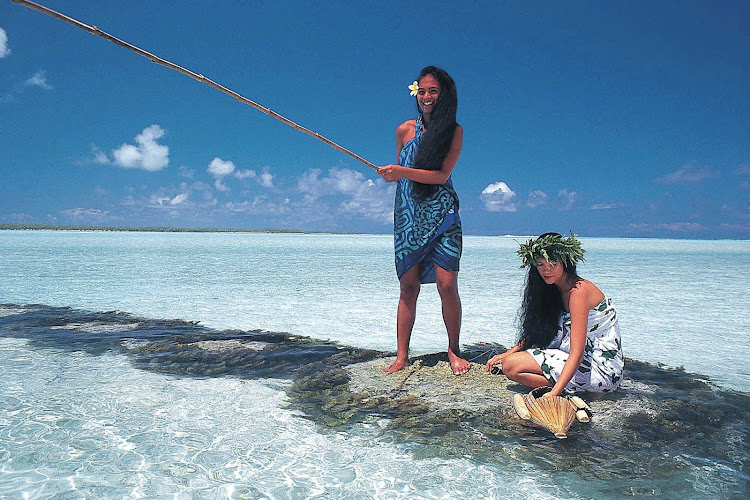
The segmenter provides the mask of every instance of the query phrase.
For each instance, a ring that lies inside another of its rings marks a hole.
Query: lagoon
[[[735,496],[747,491],[747,421],[741,426],[750,385],[750,366],[744,358],[750,344],[746,275],[750,275],[750,242],[582,238],[587,260],[578,270],[614,300],[620,318],[625,356],[651,366],[636,371],[640,378],[678,373],[686,388],[669,387],[685,396],[696,381],[741,406],[733,433],[735,455],[719,461],[713,452],[689,456],[683,443],[646,475],[626,474],[607,487],[595,470],[545,464],[528,458],[530,448],[556,446],[534,432],[496,439],[488,448],[508,455],[493,459],[470,447],[457,455],[441,445],[453,438],[423,439],[390,430],[388,415],[369,415],[344,425],[328,426],[289,391],[299,366],[325,358],[342,346],[385,353],[395,351],[395,309],[398,291],[390,235],[0,231],[0,326],[2,392],[5,416],[0,448],[3,460],[0,494],[29,493],[38,499],[73,490],[103,497],[196,496],[268,498],[346,497],[421,498],[476,495],[503,498],[511,491],[520,498],[565,498],[652,492],[666,497]],[[515,337],[515,318],[524,279],[514,252],[521,237],[466,237],[459,284],[464,310],[462,344],[477,350],[485,343],[510,345]],[[413,355],[444,351],[447,343],[434,286],[424,286],[411,345]],[[159,344],[180,337],[242,343],[241,350],[203,358],[185,361],[186,351]],[[273,358],[250,356],[247,346],[275,338],[282,347]],[[590,435],[574,437],[579,452]],[[302,350],[296,336],[315,339]],[[710,479],[698,474],[702,467],[714,474]],[[578,489],[585,478],[592,481],[587,489]],[[650,477],[663,468],[663,477]]]

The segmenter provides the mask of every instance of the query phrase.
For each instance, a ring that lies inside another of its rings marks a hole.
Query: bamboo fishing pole
[[[179,72],[210,86],[294,128],[311,136],[348,155],[373,169],[378,170],[377,166],[358,155],[339,145],[327,138],[296,123],[281,115],[215,82],[201,74],[196,73],[157,56],[107,33],[94,26],[90,26],[44,6],[27,0],[12,0],[12,2],[20,4],[75,26],[149,59],[153,62]]]

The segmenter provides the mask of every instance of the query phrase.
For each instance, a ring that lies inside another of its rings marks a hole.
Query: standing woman
[[[436,283],[442,305],[442,314],[449,338],[448,357],[455,375],[466,373],[470,368],[470,363],[461,358],[459,340],[462,314],[457,279],[462,248],[462,235],[458,198],[451,181],[451,174],[461,153],[463,130],[456,122],[457,96],[454,81],[445,71],[434,66],[427,66],[420,72],[419,77],[410,88],[416,97],[418,116],[415,120],[407,120],[396,128],[397,165],[380,166],[378,173],[388,182],[398,181],[394,209],[394,240],[396,269],[400,284],[400,295],[397,312],[397,356],[395,362],[384,371],[391,373],[402,369],[410,364],[408,355],[410,339],[416,315],[416,303],[422,283]]]
[[[582,261],[584,251],[575,235],[565,238],[556,233],[547,233],[520,246],[518,253],[522,260],[522,267],[529,267],[520,314],[520,341],[505,353],[492,357],[487,364],[487,372],[500,364],[505,375],[512,380],[529,387],[552,387],[549,395],[558,396],[565,392],[587,391],[608,392],[618,388],[622,377],[624,361],[617,315],[610,299],[593,283],[577,275],[576,261]]]

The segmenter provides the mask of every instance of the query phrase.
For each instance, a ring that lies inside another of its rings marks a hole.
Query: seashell
[[[532,422],[551,431],[558,438],[567,438],[567,432],[576,418],[576,413],[577,407],[566,398],[559,396],[542,398],[543,395],[551,389],[549,388],[539,388],[533,390],[523,398]]]

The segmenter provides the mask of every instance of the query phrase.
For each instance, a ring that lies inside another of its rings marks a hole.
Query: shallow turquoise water
[[[530,444],[501,444],[508,457],[496,460],[446,453],[429,446],[393,441],[378,418],[338,429],[323,429],[288,402],[288,375],[301,358],[274,363],[249,379],[242,376],[243,358],[235,371],[189,372],[191,365],[213,366],[174,354],[144,359],[135,356],[140,340],[125,340],[135,322],[112,314],[101,317],[51,312],[52,326],[0,335],[0,497],[26,493],[37,499],[76,493],[90,497],[196,497],[303,498],[319,495],[338,498],[438,498],[443,496],[505,498],[511,491],[519,498],[582,498],[639,494],[666,497],[733,497],[748,490],[746,433],[735,431],[739,456],[718,459],[682,454],[668,460],[671,472],[662,478],[620,480],[607,487],[593,470],[590,478],[573,468],[558,471],[522,458]],[[95,311],[125,311],[142,318],[196,320],[209,329],[266,330],[333,340],[349,346],[390,351],[396,346],[393,330],[397,285],[393,269],[390,236],[40,232],[0,231],[0,303],[7,303],[0,313],[23,324],[24,304],[35,303]],[[588,261],[578,269],[614,299],[620,317],[626,354],[630,358],[684,368],[729,390],[750,392],[750,372],[744,354],[750,346],[750,314],[746,308],[750,262],[750,242],[584,239]],[[523,276],[516,266],[514,238],[466,237],[460,282],[464,311],[462,343],[511,343]],[[446,343],[436,292],[425,287],[412,343],[414,353],[442,351]],[[185,334],[180,328],[163,334],[168,337]],[[148,331],[159,330],[147,320]]]
[[[183,318],[215,328],[266,329],[341,341],[349,345],[384,350],[395,349],[394,323],[398,287],[392,260],[391,235],[297,235],[281,234],[0,231],[0,301],[78,307],[94,310],[120,310],[152,318]],[[613,299],[620,319],[626,356],[698,372],[729,388],[750,389],[750,365],[743,354],[750,343],[750,310],[747,306],[750,270],[750,241],[704,241],[625,239],[584,239],[587,261],[579,267],[580,274],[594,282]],[[467,344],[492,341],[510,345],[515,335],[514,323],[524,278],[514,252],[521,237],[470,237],[466,238],[459,283],[464,310],[462,342]],[[435,286],[424,286],[411,346],[414,354],[443,350],[447,343]]]

